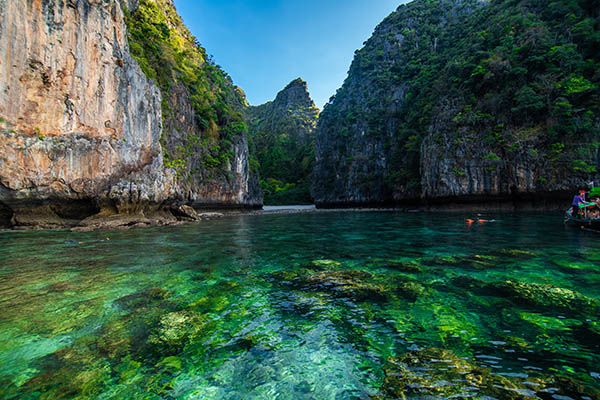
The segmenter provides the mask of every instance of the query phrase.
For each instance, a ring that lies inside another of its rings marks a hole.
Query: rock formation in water
[[[600,22],[597,1],[570,2],[531,0],[512,1],[454,0],[417,0],[400,7],[377,27],[373,35],[357,53],[345,82],[322,112],[317,130],[316,161],[312,190],[319,206],[347,205],[425,203],[453,200],[467,201],[520,200],[564,195],[591,180],[598,181],[600,125]]]
[[[246,126],[240,116],[245,98],[221,69],[206,60],[204,51],[184,27],[171,2],[167,0],[116,1],[0,0],[0,226],[21,225],[53,226],[70,225],[94,215],[136,215],[144,219],[152,215],[172,218],[169,207],[179,205],[260,206],[260,193],[249,174]],[[133,36],[147,33],[144,23],[151,24],[161,35]],[[144,58],[144,48],[153,48],[162,58]],[[149,74],[157,69],[155,63],[162,63],[161,76]],[[131,53],[126,19],[135,32],[130,32]],[[131,56],[132,51],[142,65]]]
[[[314,163],[314,130],[318,121],[319,111],[310,96],[306,83],[299,78],[293,81],[277,94],[275,100],[259,106],[249,108],[247,112],[250,129],[250,141],[251,153],[256,159],[261,179],[260,183],[265,197],[265,204],[312,204],[310,193],[310,185]]]

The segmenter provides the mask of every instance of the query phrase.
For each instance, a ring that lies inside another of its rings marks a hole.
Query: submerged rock
[[[115,301],[121,307],[128,310],[135,309],[143,307],[147,307],[154,304],[159,303],[163,301],[168,299],[172,294],[172,292],[168,290],[160,288],[154,288],[140,292],[137,292],[120,298]]]
[[[305,283],[307,287],[316,290],[324,291],[340,297],[348,297],[358,301],[367,300],[381,300],[387,297],[386,288],[381,285],[372,283],[367,281],[374,276],[370,273],[365,271],[355,270],[349,270],[345,271],[325,271],[312,274],[307,277]]]
[[[520,396],[517,392],[513,393],[509,390],[517,387],[507,379],[497,375],[491,375],[488,370],[473,365],[466,360],[445,349],[432,348],[421,351],[411,351],[400,357],[390,357],[385,368],[385,378],[380,395],[375,396],[374,399],[396,398],[401,399],[409,398],[420,399],[457,397],[464,398],[486,395],[499,399],[522,399],[527,397]]]
[[[414,399],[467,398],[519,400],[534,399],[599,399],[600,391],[591,386],[574,379],[560,375],[544,376],[536,378],[525,375],[503,376],[495,373],[489,369],[478,366],[467,358],[460,358],[450,350],[433,348],[420,351],[411,351],[400,357],[390,357],[385,368],[385,378],[379,394],[371,398],[378,400],[391,398],[398,399]]]
[[[421,261],[424,265],[433,266],[460,266],[460,261],[458,257],[452,256],[436,256],[431,258],[426,258]]]
[[[536,394],[543,399],[556,399],[560,400],[573,399],[600,399],[600,390],[567,376],[552,375],[544,377],[540,388]]]
[[[40,393],[43,393],[42,399],[75,398],[98,398],[105,390],[111,379],[111,366],[107,359],[98,356],[92,351],[93,347],[85,342],[79,342],[74,345],[59,350],[42,358],[36,362],[38,367],[45,372],[30,379],[19,388],[19,398],[40,398]]]
[[[496,253],[501,256],[507,256],[520,259],[528,259],[536,257],[536,255],[534,252],[516,249],[503,249],[496,252]]]
[[[421,266],[417,262],[413,261],[402,261],[390,259],[373,259],[367,264],[369,267],[380,268],[386,268],[402,272],[409,273],[418,273],[422,272]]]
[[[497,267],[497,258],[493,256],[481,255],[475,255],[462,259],[461,266],[465,267],[479,270],[492,269]]]
[[[341,263],[337,261],[324,259],[325,260],[313,260],[311,263],[312,266],[326,268],[333,268],[338,267],[342,264]]]
[[[158,354],[149,354],[148,339],[153,332],[157,330],[164,315],[175,312],[180,309],[179,305],[168,300],[172,293],[166,289],[154,288],[128,295],[116,300],[117,305],[128,312],[119,318],[108,322],[103,325],[96,340],[95,347],[99,354],[113,360],[117,360],[130,355],[135,358],[139,357],[143,360],[151,358]]]
[[[206,321],[202,314],[190,311],[180,311],[169,313],[161,317],[160,321],[156,330],[149,336],[148,343],[160,349],[162,354],[170,353],[179,349],[187,342],[193,339],[201,333]]]
[[[575,263],[564,260],[556,259],[551,262],[559,267],[563,271],[569,274],[592,274],[597,273],[596,268],[597,262],[589,262],[583,261]]]
[[[462,256],[437,256],[423,261],[426,265],[437,266],[447,266],[470,269],[482,270],[496,268],[497,264],[497,257],[489,255],[473,255],[468,257]]]
[[[403,262],[391,263],[393,264],[388,264],[390,268],[396,269],[403,272],[414,273],[418,273],[422,272],[421,266],[417,263],[413,261],[401,261]]]
[[[584,312],[592,313],[597,315],[600,310],[600,305],[598,300],[584,296],[576,292],[569,289],[562,288],[547,284],[541,284],[522,282],[508,280],[506,281],[493,283],[486,286],[491,293],[505,297],[519,304],[531,306],[572,311],[577,313]]]
[[[321,270],[317,272],[304,268],[293,271],[284,270],[270,274],[269,281],[276,284],[293,288],[298,290],[324,292],[337,297],[343,297],[358,301],[384,301],[397,296],[413,302],[428,290],[422,285],[410,277],[398,275],[392,277],[381,274],[375,274],[362,270],[344,270],[340,271],[330,270]]]
[[[484,289],[487,285],[487,283],[479,279],[466,275],[463,275],[452,278],[450,281],[451,285],[461,288],[478,291]]]
[[[414,302],[421,296],[425,293],[426,290],[424,286],[416,282],[406,282],[399,285],[397,289],[397,293],[402,297],[409,301]]]

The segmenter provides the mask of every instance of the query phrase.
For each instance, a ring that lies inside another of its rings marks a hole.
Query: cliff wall
[[[163,98],[162,113],[164,127],[161,139],[165,165],[174,169],[177,176],[177,201],[185,202],[195,207],[262,207],[262,195],[258,186],[258,177],[252,175],[249,169],[248,130],[243,113],[248,104],[243,91],[234,85],[230,77],[213,61],[184,24],[171,0],[139,0],[127,10],[128,33],[133,57],[139,62],[146,75],[159,85]]]
[[[599,12],[592,2],[549,2],[538,0],[505,1],[455,0],[417,0],[400,7],[380,24],[362,49],[357,52],[345,82],[322,112],[317,130],[316,165],[312,189],[319,206],[370,205],[413,203],[427,204],[442,201],[487,201],[541,198],[563,198],[592,179],[598,181],[600,125]]]
[[[243,128],[232,138],[227,156],[219,166],[224,173],[215,178],[202,180],[196,175],[184,181],[176,166],[166,156],[170,149],[185,145],[187,132],[203,135],[188,105],[193,94],[184,88],[167,94],[156,83],[158,79],[148,74],[131,55],[128,37],[127,14],[142,6],[136,1],[122,3],[116,0],[80,0],[76,1],[48,0],[0,0],[0,225],[33,225],[45,227],[72,225],[93,215],[128,214],[146,218],[156,212],[169,220],[168,208],[173,205],[260,206],[260,192],[250,193],[258,185],[249,177],[247,137]],[[165,104],[178,108],[165,119]],[[197,162],[200,157],[194,149],[189,148],[190,158]],[[177,18],[174,8],[158,10]],[[182,131],[181,137],[167,134],[178,129]]]

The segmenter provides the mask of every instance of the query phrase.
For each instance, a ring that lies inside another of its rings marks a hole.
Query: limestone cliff
[[[161,90],[130,55],[125,13],[138,6],[137,1],[130,1],[125,7],[117,0],[81,0],[77,1],[47,0],[0,0],[0,226],[13,225],[61,226],[74,224],[92,215],[133,214],[146,218],[152,213],[163,213],[170,205],[207,203],[225,205],[261,204],[259,198],[250,199],[247,160],[247,140],[243,132],[235,138],[226,170],[231,172],[225,185],[214,179],[205,185],[195,184],[193,191],[183,185],[177,170],[164,162],[165,154],[160,142],[163,131],[164,98]],[[187,93],[181,92],[179,102],[184,110]]]
[[[136,62],[129,56],[123,14],[118,1],[82,2],[1,0],[0,5],[0,107],[1,128],[0,141],[0,201],[15,214],[13,222],[20,225],[36,224],[41,217],[44,222],[60,224],[61,219],[79,219],[93,214],[106,205],[122,210],[143,205],[158,206],[175,193],[173,176],[163,169],[159,140],[161,133],[161,95],[157,87],[148,81]]]
[[[589,180],[598,180],[600,126],[599,71],[600,25],[598,10],[592,2],[550,2],[538,0],[505,1],[459,0],[417,0],[400,7],[377,27],[373,35],[357,53],[345,82],[322,112],[317,132],[316,163],[312,192],[320,206],[377,204],[426,203],[456,199],[462,201],[516,200],[557,196],[562,197]]]
[[[232,83],[231,79],[207,54],[183,23],[171,0],[139,0],[136,6],[126,11],[132,55],[140,64],[147,76],[157,83],[163,96],[162,111],[164,127],[161,139],[165,164],[175,169],[177,176],[177,200],[191,204],[195,207],[216,206],[261,207],[262,198],[256,177],[249,171],[248,129],[242,113],[247,105],[244,93]]]
[[[314,130],[318,121],[319,111],[310,96],[306,82],[298,78],[293,81],[277,94],[274,100],[259,106],[251,107],[247,110],[251,147],[251,154],[255,157],[261,179],[260,183],[265,196],[265,204],[273,205],[282,204],[312,204],[309,188],[314,166]]]

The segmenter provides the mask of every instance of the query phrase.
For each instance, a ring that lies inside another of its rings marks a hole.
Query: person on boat
[[[595,204],[595,206],[589,208],[588,214],[589,218],[593,219],[597,219],[600,218],[600,198],[595,197],[597,198],[590,199],[591,203],[591,204]]]
[[[585,191],[581,190],[579,193],[574,196],[572,204],[572,216],[576,218],[579,213],[579,204],[585,202],[584,198],[585,196]]]

